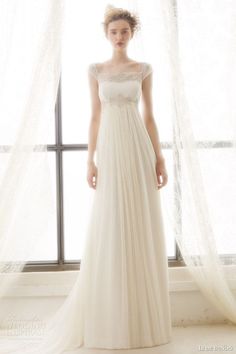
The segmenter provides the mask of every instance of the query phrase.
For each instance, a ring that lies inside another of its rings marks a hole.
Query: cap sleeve
[[[97,70],[96,65],[95,63],[91,63],[90,65],[89,63],[88,69],[88,73],[95,77],[97,80]]]
[[[142,76],[142,80],[143,80],[149,75],[153,72],[152,65],[149,63],[144,63],[143,68]]]

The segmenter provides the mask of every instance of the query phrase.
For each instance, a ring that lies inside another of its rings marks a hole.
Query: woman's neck
[[[130,59],[127,54],[126,52],[120,51],[113,51],[112,57],[111,57],[110,61],[114,63],[121,63],[125,62],[123,63],[130,61]]]

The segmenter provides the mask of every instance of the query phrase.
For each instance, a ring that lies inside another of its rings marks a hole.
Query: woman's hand
[[[168,176],[165,165],[165,159],[162,157],[158,157],[156,163],[156,172],[158,185],[158,189],[162,188],[163,187],[167,184],[168,180]]]
[[[97,168],[94,162],[92,161],[93,162],[88,162],[87,167],[88,165],[87,172],[87,179],[88,183],[91,188],[96,189],[97,179]]]

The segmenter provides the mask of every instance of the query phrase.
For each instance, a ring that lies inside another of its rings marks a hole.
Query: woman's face
[[[109,24],[108,24],[106,36],[107,38],[111,43],[115,50],[121,50],[127,47],[128,43],[132,37],[133,36],[131,30],[130,26],[128,22],[122,19],[121,19],[110,22]]]

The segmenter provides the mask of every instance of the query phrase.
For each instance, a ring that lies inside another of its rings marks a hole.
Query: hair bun
[[[134,12],[129,12],[131,11],[118,7],[116,7],[111,4],[107,4],[105,9],[104,18],[104,22],[102,22],[104,29],[105,33],[107,32],[107,28],[109,23],[116,20],[122,19],[128,22],[130,26],[132,33],[140,29],[140,20],[138,14]]]
[[[107,12],[111,11],[115,9],[115,6],[114,6],[110,4],[108,4],[105,9],[105,12]]]

